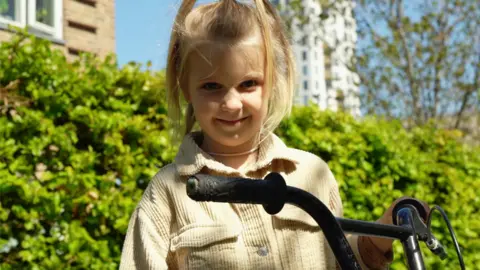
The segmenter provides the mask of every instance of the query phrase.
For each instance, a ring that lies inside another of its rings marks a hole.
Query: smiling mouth
[[[242,122],[246,120],[249,117],[245,117],[240,119],[234,120],[229,120],[219,119],[217,118],[218,121],[224,124],[229,125],[234,125]]]

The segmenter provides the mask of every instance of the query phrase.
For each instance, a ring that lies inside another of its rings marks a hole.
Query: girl
[[[337,184],[326,163],[313,154],[288,147],[272,132],[292,107],[295,71],[292,51],[274,7],[266,0],[254,0],[250,3],[224,0],[194,8],[195,0],[184,0],[179,10],[171,37],[167,69],[167,85],[171,115],[176,125],[180,123],[182,96],[188,105],[186,112],[186,132],[174,162],[162,168],[150,183],[131,218],[121,257],[120,269],[336,269],[335,259],[317,223],[301,209],[288,205],[277,215],[269,216],[260,205],[195,202],[186,195],[186,181],[189,176],[200,172],[218,175],[262,178],[272,171],[281,173],[289,185],[301,188],[313,194],[324,202],[336,216],[343,216],[343,209]],[[392,259],[392,240],[349,235],[349,241],[363,269],[384,269]],[[391,224],[391,207],[378,222]],[[202,131],[192,131],[196,122]]]

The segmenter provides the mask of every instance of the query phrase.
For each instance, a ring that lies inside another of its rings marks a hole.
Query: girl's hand
[[[393,225],[393,210],[397,203],[403,200],[408,198],[412,199],[413,198],[406,196],[404,196],[394,201],[386,211],[381,218],[376,221],[377,223],[389,225]],[[371,237],[372,242],[380,249],[385,252],[387,252],[392,249],[392,244],[394,240],[392,239],[387,238]],[[417,200],[421,202],[427,211],[428,214],[430,210],[430,209],[426,203],[422,201]]]

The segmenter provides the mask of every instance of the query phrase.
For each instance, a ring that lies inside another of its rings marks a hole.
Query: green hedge
[[[174,152],[170,144],[166,130],[163,75],[141,70],[140,65],[130,64],[118,69],[113,57],[100,61],[87,54],[74,63],[68,63],[60,52],[51,50],[47,41],[23,36],[16,36],[11,42],[0,44],[0,85],[5,86],[12,82],[19,82],[9,92],[10,99],[23,97],[28,104],[5,111],[0,116],[0,217],[1,221],[0,232],[0,269],[60,269],[66,267],[90,269],[118,269],[119,257],[129,218],[151,176],[161,167],[172,159]]]
[[[149,180],[158,169],[173,159],[176,150],[170,141],[164,94],[164,76],[162,72],[153,72],[135,63],[118,68],[114,56],[102,61],[85,54],[77,62],[69,63],[60,52],[51,50],[48,42],[19,33],[11,41],[0,44],[0,195],[0,269],[118,269],[119,258],[129,218]],[[277,132],[289,145],[313,152],[327,160],[340,184],[347,217],[368,220],[376,220],[394,198],[403,194],[411,195],[442,206],[450,217],[462,245],[464,257],[470,270],[480,264],[480,202],[476,195],[480,187],[480,162],[479,151],[457,143],[458,132],[437,131],[428,127],[407,132],[397,124],[371,119],[359,122],[346,115],[319,111],[313,107],[295,108],[292,117],[284,121]],[[433,223],[437,235],[449,248],[450,258],[442,263],[427,252],[426,261],[430,269],[457,269],[456,257],[443,222],[438,214]],[[396,243],[397,254],[393,269],[406,269],[401,256],[401,247]]]
[[[277,132],[288,145],[314,153],[326,160],[340,185],[341,193],[345,209],[345,216],[349,218],[372,221],[378,219],[393,200],[404,195],[411,196],[425,201],[431,205],[439,205],[445,210],[460,242],[467,269],[480,269],[480,194],[480,149],[460,143],[462,135],[459,131],[438,130],[429,126],[408,131],[403,128],[400,123],[384,121],[372,118],[356,121],[349,115],[320,111],[313,107],[294,108],[292,118],[284,121]],[[446,225],[437,210],[432,219],[433,232],[446,247],[449,255],[448,259],[441,261],[427,249],[422,249],[428,269],[459,269],[458,259]],[[406,269],[401,244],[397,241],[395,245],[395,260],[391,269]]]

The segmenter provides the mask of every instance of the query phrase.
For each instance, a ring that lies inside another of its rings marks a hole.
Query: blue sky
[[[139,0],[135,1],[129,0],[116,0],[116,51],[119,64],[123,65],[131,61],[145,63],[149,60],[152,61],[152,68],[158,70],[163,69],[165,65],[170,33],[174,18],[182,0]],[[212,2],[211,0],[197,0],[197,4]]]
[[[145,63],[150,59],[153,64],[152,68],[157,70],[164,68],[166,59],[170,31],[176,12],[181,0],[141,0],[137,1],[125,0],[118,0],[116,3],[116,51],[120,66],[131,61]]]

